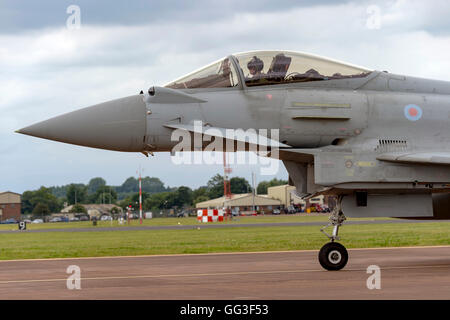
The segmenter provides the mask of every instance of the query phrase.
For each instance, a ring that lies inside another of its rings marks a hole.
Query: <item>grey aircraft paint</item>
[[[121,151],[150,153],[171,150],[178,142],[171,139],[173,130],[181,128],[191,133],[194,121],[202,121],[206,128],[235,129],[279,129],[279,157],[284,163],[299,196],[309,197],[321,194],[343,196],[342,209],[346,215],[354,217],[389,216],[408,217],[450,218],[449,198],[450,186],[450,82],[423,79],[363,69],[359,75],[342,76],[338,71],[331,76],[324,76],[312,68],[304,73],[298,72],[285,73],[275,81],[267,76],[270,83],[250,86],[242,65],[247,56],[242,54],[226,57],[220,68],[226,63],[234,70],[224,87],[188,87],[199,78],[177,81],[164,87],[152,87],[145,93],[103,103],[41,122],[19,130],[17,132],[47,139],[96,148]],[[266,75],[276,69],[275,58],[317,59],[319,67],[329,60],[285,51],[281,58],[276,55]],[[247,53],[248,57],[265,55],[261,52]]]

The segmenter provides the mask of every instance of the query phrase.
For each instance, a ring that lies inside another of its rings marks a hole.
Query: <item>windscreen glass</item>
[[[206,88],[221,88],[236,87],[239,83],[237,74],[231,62],[227,57],[225,59],[218,61],[178,79],[166,85],[165,87],[175,89],[183,89]]]

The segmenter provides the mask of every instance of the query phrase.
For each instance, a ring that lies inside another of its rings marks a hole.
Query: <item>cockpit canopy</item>
[[[248,86],[267,85],[287,83],[328,80],[349,78],[364,77],[368,75],[371,71],[367,69],[339,62],[316,56],[296,52],[280,51],[261,51],[236,54],[235,56],[244,75],[245,83]]]
[[[164,87],[175,89],[183,89],[206,88],[221,88],[234,87],[239,85],[238,75],[229,57],[215,62],[178,79],[166,85]]]
[[[283,51],[253,51],[255,52],[240,53],[220,60],[176,80],[166,85],[166,87],[176,89],[213,88],[225,88],[238,86],[240,77],[232,60],[235,60],[246,86],[251,86],[272,85],[299,82],[332,80],[365,77],[373,71],[368,69],[312,55],[297,52]]]

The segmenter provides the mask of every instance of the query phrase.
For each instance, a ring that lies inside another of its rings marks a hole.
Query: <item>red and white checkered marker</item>
[[[219,221],[220,222],[224,221],[224,212],[223,210],[215,209],[202,209],[197,211],[197,218],[198,222],[202,222],[204,223],[211,222],[215,222]]]

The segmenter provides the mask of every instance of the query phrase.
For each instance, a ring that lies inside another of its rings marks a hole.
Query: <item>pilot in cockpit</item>
[[[263,77],[262,71],[264,67],[264,65],[263,61],[256,56],[252,56],[254,57],[248,62],[247,67],[250,74],[245,78],[252,79],[259,79],[262,77]]]

